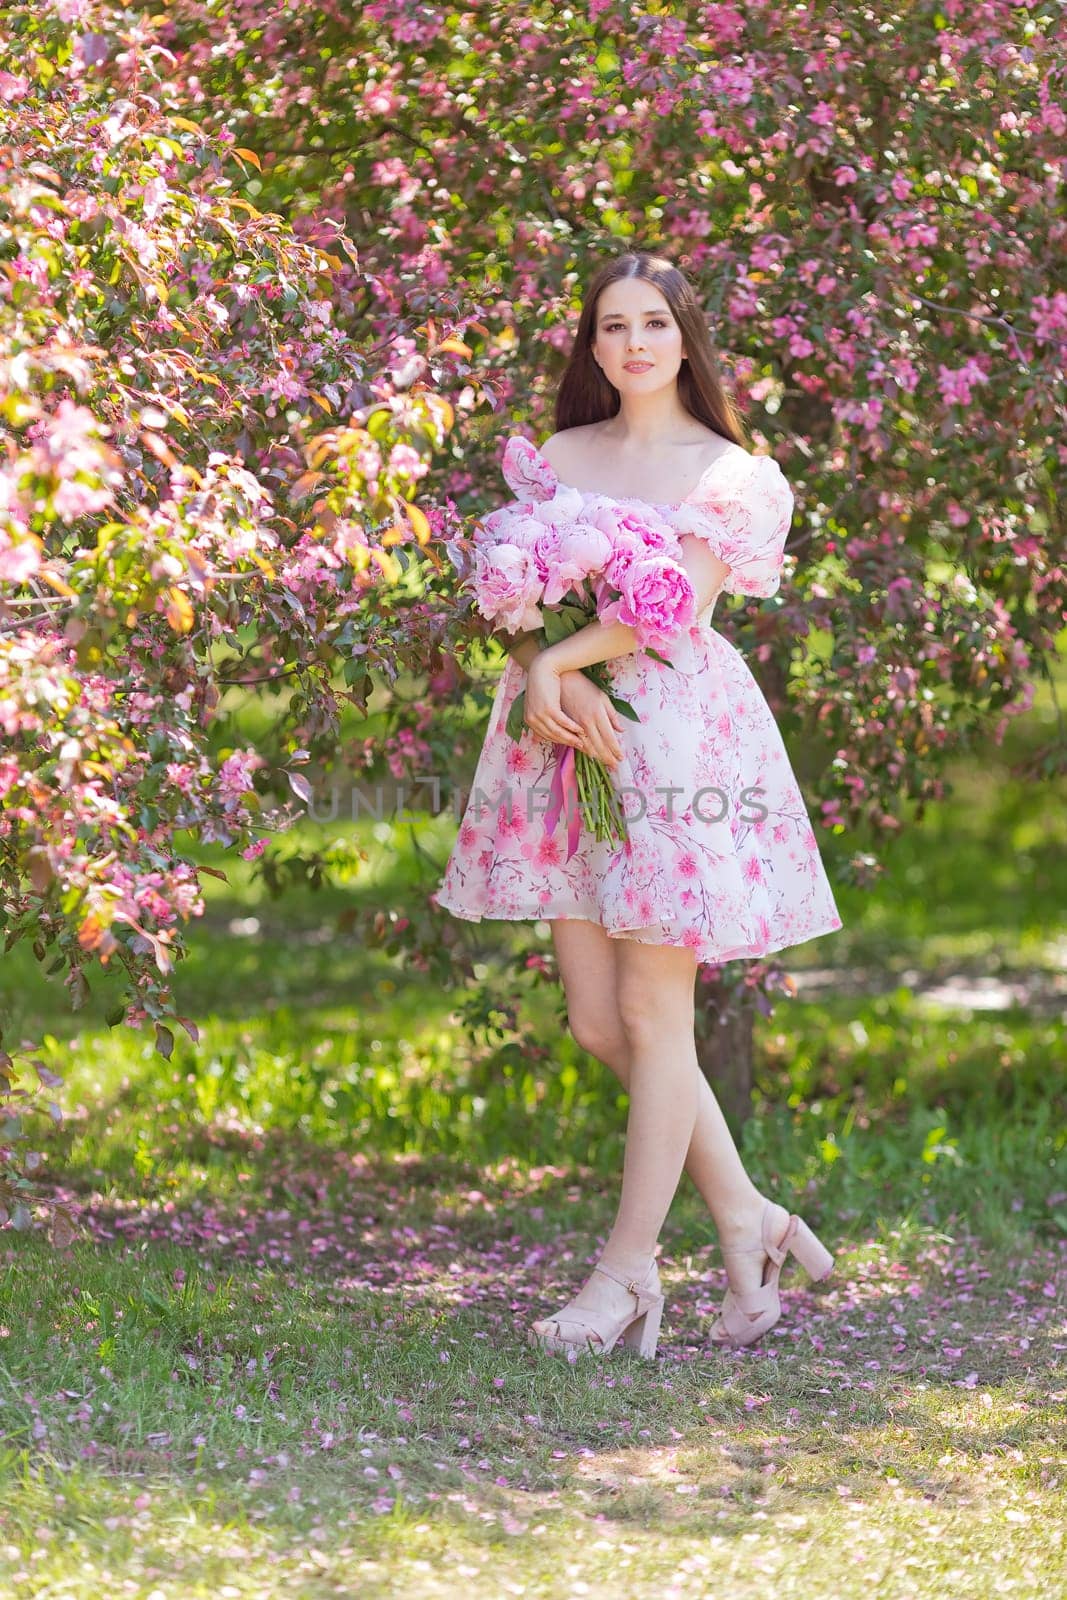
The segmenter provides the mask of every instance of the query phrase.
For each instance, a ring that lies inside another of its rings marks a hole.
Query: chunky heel
[[[654,1359],[656,1355],[663,1307],[663,1303],[661,1299],[640,1317],[628,1325],[622,1337],[622,1344],[629,1349],[636,1349],[644,1359]]]
[[[834,1259],[830,1252],[822,1243],[802,1219],[796,1218],[796,1230],[789,1242],[789,1247],[796,1258],[813,1280],[818,1281],[828,1276],[833,1266]]]
[[[720,1308],[719,1318],[710,1335],[711,1343],[739,1348],[752,1344],[775,1326],[781,1315],[779,1285],[780,1271],[790,1250],[814,1281],[826,1278],[833,1266],[833,1257],[800,1216],[789,1212],[784,1234],[780,1224],[772,1231],[773,1202],[765,1200],[761,1217],[761,1244],[730,1246],[725,1253],[736,1255],[760,1253],[765,1259],[762,1286],[744,1293],[736,1293],[728,1287]]]
[[[620,1343],[626,1348],[638,1350],[642,1358],[655,1359],[663,1306],[654,1259],[641,1279],[623,1275],[601,1261],[593,1269],[625,1287],[634,1298],[635,1304],[632,1310],[606,1325],[591,1312],[566,1308],[560,1316],[535,1323],[528,1329],[527,1340],[530,1345],[550,1352],[570,1355],[582,1351],[607,1355]],[[577,1337],[564,1333],[562,1323],[578,1330]]]

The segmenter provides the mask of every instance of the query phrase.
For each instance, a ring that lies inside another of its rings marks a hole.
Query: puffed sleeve
[[[715,555],[731,568],[723,584],[724,592],[767,598],[779,590],[785,542],[791,526],[795,497],[777,461],[769,455],[752,455],[740,475],[718,481],[713,473],[705,486],[697,488],[693,500],[673,509],[670,520],[679,534],[688,532],[704,538]]]

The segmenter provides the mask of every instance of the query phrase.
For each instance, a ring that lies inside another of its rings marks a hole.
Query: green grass
[[[571,1285],[609,1208],[587,1184],[579,1201],[566,1176],[507,1170],[466,1192],[446,1168],[416,1160],[376,1172],[352,1163],[335,1199],[219,1227],[210,1195],[196,1212],[203,1236],[196,1246],[168,1244],[166,1216],[140,1217],[120,1244],[77,1245],[59,1277],[44,1246],[23,1240],[4,1289],[11,1328],[0,1340],[7,1441],[0,1555],[13,1594],[305,1595],[647,1593],[706,1594],[709,1585],[756,1597],[780,1571],[788,1594],[982,1594],[998,1566],[1023,1594],[1062,1571],[1062,1310],[1050,1293],[1063,1254],[1029,1244],[1023,1267],[959,1232],[904,1225],[879,1240],[825,1219],[844,1240],[832,1289],[789,1288],[787,1317],[761,1350],[727,1357],[701,1344],[718,1288],[709,1278],[710,1239],[671,1249],[663,1277],[671,1309],[661,1361],[561,1362],[526,1349],[517,1328]],[[308,1191],[328,1174],[304,1169]]]
[[[712,1226],[686,1178],[661,1236],[667,1313],[658,1361],[564,1362],[528,1349],[522,1329],[576,1289],[612,1223],[626,1105],[617,1083],[562,1030],[557,990],[531,984],[523,1003],[541,1058],[508,1036],[493,1050],[460,1026],[450,997],[339,931],[333,919],[352,901],[425,895],[433,875],[404,832],[363,825],[368,860],[350,887],[271,902],[239,861],[229,887],[208,879],[209,911],[177,976],[180,1002],[204,1030],[198,1052],[180,1032],[169,1064],[139,1032],[105,1027],[106,982],[77,1016],[21,947],[4,960],[4,1018],[15,1037],[47,1037],[42,1056],[64,1074],[68,1122],[49,1142],[47,1171],[80,1211],[84,1235],[63,1255],[36,1236],[0,1234],[0,1594],[66,1600],[318,1596],[797,1596],[807,1600],[1056,1594],[1067,1576],[1063,1535],[1067,1177],[1062,975],[1067,934],[1067,786],[1013,783],[1003,765],[1050,726],[1051,708],[1041,697],[1034,715],[982,769],[956,768],[954,794],[896,840],[876,888],[841,890],[842,933],[787,954],[802,991],[758,1023],[757,1102],[742,1142],[755,1181],[804,1213],[837,1253],[834,1276],[818,1287],[787,1268],[782,1323],[752,1351],[726,1355],[704,1338],[723,1287]],[[958,972],[999,976],[1025,997],[998,1010],[946,1004],[928,986]],[[487,981],[536,930],[496,923],[478,929]],[[421,846],[444,863],[449,819],[426,823]]]

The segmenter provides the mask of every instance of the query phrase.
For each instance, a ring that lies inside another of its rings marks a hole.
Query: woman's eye
[[[655,319],[650,319],[649,326],[667,326],[666,319],[657,318]],[[614,322],[606,326],[606,331],[614,331],[624,325],[620,323]]]

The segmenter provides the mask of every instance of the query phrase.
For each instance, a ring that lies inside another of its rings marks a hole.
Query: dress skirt
[[[581,919],[602,925],[610,937],[689,947],[702,964],[761,957],[842,927],[810,820],[773,714],[742,654],[710,625],[710,611],[661,649],[671,667],[640,650],[606,662],[615,693],[631,705],[641,721],[623,718],[617,734],[624,757],[610,777],[627,820],[629,840],[596,841],[583,823],[576,852],[567,860],[566,810],[548,835],[544,824],[556,762],[562,748],[524,730],[518,742],[505,732],[508,711],[524,683],[525,671],[509,656],[496,690],[490,720],[453,849],[432,902],[463,920]]]

